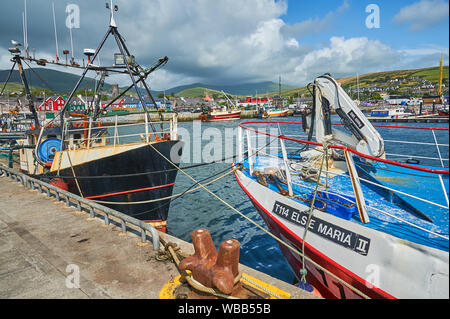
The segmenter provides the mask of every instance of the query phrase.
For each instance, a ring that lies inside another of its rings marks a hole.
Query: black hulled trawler
[[[145,81],[150,73],[167,63],[168,57],[163,57],[148,68],[141,67],[130,52],[118,30],[114,17],[117,6],[113,7],[112,2],[106,7],[110,9],[110,24],[107,32],[95,51],[91,51],[87,65],[83,68],[83,72],[58,116],[51,120],[41,121],[36,111],[22,65],[22,61],[43,62],[27,56],[23,57],[17,46],[11,49],[13,65],[10,74],[17,64],[26,93],[26,103],[33,119],[31,128],[23,133],[24,138],[16,140],[20,147],[19,155],[21,171],[91,200],[152,224],[159,230],[166,231],[169,206],[176,177],[183,144],[178,138],[176,114],[167,122],[154,122],[150,121],[150,114],[138,85],[140,83],[151,101],[156,104]],[[117,116],[106,126],[101,114],[116,101],[134,87],[143,108],[144,123],[130,124],[118,124]],[[74,113],[70,111],[70,103],[88,71],[93,71],[101,75],[100,80],[96,86],[95,98],[89,111],[82,113]],[[126,75],[131,79],[132,84],[106,105],[101,105],[99,93],[104,83],[104,79],[109,73]],[[105,42],[109,37],[113,38],[120,53],[114,54],[114,66],[101,66],[94,63]],[[64,66],[81,67],[73,64]]]

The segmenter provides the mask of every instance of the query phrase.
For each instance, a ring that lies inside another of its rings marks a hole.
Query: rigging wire
[[[363,293],[363,292],[352,286],[323,267],[302,253],[297,249],[293,247],[281,239],[271,233],[263,227],[256,222],[251,219],[231,205],[220,197],[210,190],[204,185],[197,181],[190,175],[171,161],[154,147],[151,143],[150,145],[158,154],[175,167],[179,170],[190,179],[195,182],[199,184],[199,186],[226,206],[254,225],[273,238],[277,241],[281,243],[289,249],[308,261],[318,268],[321,269],[335,279],[350,289],[364,298],[369,299],[369,297]],[[276,136],[272,141],[272,142],[278,138]]]

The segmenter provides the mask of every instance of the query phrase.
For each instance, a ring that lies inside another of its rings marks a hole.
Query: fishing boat
[[[227,107],[222,107],[224,108],[213,108],[209,109],[201,115],[200,114],[200,119],[205,122],[227,121],[237,120],[240,119],[241,110],[237,110],[227,109]]]
[[[267,109],[259,116],[262,118],[268,118],[283,117],[287,117],[288,109],[286,108],[273,108],[271,109]]]
[[[240,119],[241,111],[228,97],[226,93],[223,90],[222,93],[226,98],[231,105],[230,107],[228,104],[221,107],[217,105],[213,107],[205,107],[202,113],[199,117],[201,121],[207,122],[228,121],[236,120]],[[206,97],[207,101],[212,102],[212,100],[207,94]]]
[[[439,150],[448,146],[447,142],[438,144],[435,134],[443,134],[448,141],[448,128],[372,125],[330,74],[317,77],[308,87],[313,97],[312,113],[303,122],[269,121],[240,122],[238,134],[240,148],[238,158],[234,164],[236,180],[249,198],[278,242],[282,252],[298,279],[317,288],[325,298],[449,298],[449,176],[448,163]],[[382,138],[381,131],[397,136],[421,136],[418,142]],[[432,158],[419,152],[427,147],[438,152],[438,157]],[[332,110],[341,119],[341,123],[331,123]],[[399,154],[400,145],[406,145],[405,149],[416,154]],[[305,131],[305,138],[298,138],[299,127]],[[257,148],[261,143],[263,137],[270,141],[264,146]],[[440,166],[425,161],[437,160]],[[396,152],[386,153],[387,146]],[[429,136],[432,142],[426,142],[424,136]],[[269,125],[276,125],[274,132]]]
[[[408,117],[414,115],[411,113],[407,112],[406,113],[404,108],[400,107],[396,108],[385,108],[372,110],[370,114],[371,118],[372,117],[395,119]]]
[[[153,66],[146,68],[140,66],[127,48],[124,38],[119,33],[114,18],[115,7],[110,2],[110,24],[107,32],[83,72],[57,118],[40,123],[22,66],[23,59],[18,48],[12,51],[14,63],[11,72],[17,64],[25,88],[27,104],[32,114],[33,126],[25,132],[23,139],[18,139],[21,171],[74,193],[149,223],[162,231],[166,230],[170,200],[178,171],[172,164],[179,165],[183,143],[178,139],[176,114],[169,122],[153,122],[137,87],[137,83],[142,83],[150,99],[156,104],[145,81],[149,74],[167,63],[168,57],[160,58]],[[118,125],[118,118],[107,127],[99,115],[134,87],[144,109],[144,123]],[[94,110],[88,113],[74,113],[67,109],[75,93],[88,71],[100,72],[102,76],[95,90]],[[100,102],[100,93],[107,73],[124,74],[131,79],[133,84],[102,108]],[[95,60],[109,36],[113,36],[120,53],[113,67],[104,67],[94,64]]]
[[[299,117],[303,116],[303,114],[308,112],[308,106],[307,104],[303,104],[300,106],[295,108],[293,112],[293,116],[295,117]]]
[[[447,106],[445,107],[441,107],[443,108],[438,109],[438,115],[441,116],[448,117],[449,115],[449,107]]]

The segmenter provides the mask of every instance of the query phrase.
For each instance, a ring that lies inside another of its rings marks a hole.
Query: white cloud
[[[316,76],[328,72],[332,73],[333,76],[338,77],[351,74],[379,71],[380,65],[392,65],[401,61],[401,54],[392,49],[391,47],[376,40],[370,40],[365,37],[344,39],[344,37],[331,37],[329,47],[322,48],[314,50],[306,54],[302,60],[288,77],[292,81],[304,83],[311,80]]]
[[[449,16],[449,3],[442,0],[422,0],[413,4],[402,8],[398,14],[394,16],[393,21],[398,24],[410,24],[409,31],[416,32],[425,29],[425,28],[439,23]]]
[[[151,74],[148,83],[153,90],[163,90],[175,86],[199,82],[211,84],[235,84],[260,81],[277,81],[280,74],[284,83],[301,86],[306,84],[319,74],[329,72],[336,76],[347,76],[352,74],[385,70],[389,68],[399,68],[415,60],[436,53],[430,51],[407,48],[397,51],[382,42],[363,37],[353,38],[331,37],[328,43],[318,43],[313,47],[302,43],[302,37],[331,30],[349,7],[349,2],[343,1],[340,6],[324,11],[323,15],[292,24],[285,23],[284,16],[287,12],[287,0],[261,0],[185,0],[142,0],[124,1],[119,2],[119,11],[116,15],[120,33],[125,37],[127,45],[139,64],[146,66],[152,65],[159,58],[167,55],[170,59],[166,66]],[[81,28],[74,31],[75,44],[77,48],[96,47],[107,28],[107,13],[103,6],[93,10],[87,10],[91,2],[79,0],[82,11]],[[49,32],[41,32],[47,44],[43,49],[39,48],[39,57],[52,57],[54,49],[52,23]],[[111,63],[113,54],[118,51],[111,38],[100,55],[103,65]],[[0,47],[0,68],[10,68],[9,53]],[[112,75],[108,78],[107,83],[117,82],[122,86],[131,83],[127,76],[118,77]],[[9,25],[0,21],[0,27]],[[33,40],[39,42],[36,35]]]
[[[333,10],[324,13],[322,18],[317,17],[294,25],[287,24],[281,17],[287,12],[287,2],[270,0],[222,1],[190,0],[182,2],[173,0],[149,1],[139,1],[140,12],[133,11],[137,4],[123,4],[120,10],[122,15],[134,14],[134,18],[123,23],[118,19],[119,27],[123,35],[128,37],[129,48],[137,49],[136,56],[158,56],[168,55],[170,61],[165,68],[176,82],[185,84],[185,76],[198,81],[214,81],[218,84],[223,83],[236,83],[250,81],[276,80],[279,74],[289,73],[302,61],[302,57],[312,49],[300,43],[299,36],[323,32],[332,26],[337,16],[345,11],[350,5],[344,0],[341,5]],[[136,30],[140,30],[139,36],[136,35]]]

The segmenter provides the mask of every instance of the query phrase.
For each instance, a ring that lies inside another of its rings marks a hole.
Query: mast
[[[27,45],[26,44],[26,33],[25,18],[25,14],[26,13],[22,12],[22,20],[23,26],[22,24],[23,30],[23,39],[24,47],[26,50]]]
[[[24,13],[23,17],[24,21],[24,33],[25,37],[24,44],[26,52],[26,56],[29,57],[29,51],[28,40],[27,23],[27,2],[28,1],[24,0]]]
[[[67,99],[64,107],[60,113],[61,128],[64,124],[64,115],[70,102],[79,86],[89,70],[104,71],[116,71],[117,73],[118,68],[122,69],[121,73],[129,75],[133,84],[128,88],[130,89],[134,87],[141,103],[148,117],[149,111],[138,88],[137,83],[141,82],[143,85],[153,105],[157,105],[145,81],[149,73],[155,70],[155,68],[143,68],[135,62],[135,58],[129,51],[122,37],[118,32],[116,23],[114,19],[114,11],[118,11],[118,6],[112,4],[112,0],[110,2],[106,4],[106,8],[110,10],[110,24],[107,31],[92,57],[91,61],[86,66],[78,81]],[[114,38],[123,60],[120,64],[116,64],[115,67],[103,67],[94,65],[94,61],[98,56],[104,44],[111,34]],[[167,62],[167,56],[159,60],[158,67]],[[150,123],[151,129],[155,132],[154,124]],[[138,80],[134,78],[138,76]]]
[[[32,97],[25,74],[24,72],[20,55],[14,55],[13,59],[12,59],[15,63],[14,62],[13,69],[15,64],[17,63],[20,76],[25,89],[26,95],[26,104],[32,114],[33,120],[35,124],[35,129],[39,129],[40,125],[38,115],[34,106],[33,100]]]
[[[57,35],[56,22],[55,13],[54,2],[52,2],[52,10],[53,14],[54,30],[56,46],[56,62],[60,61],[59,60],[59,55],[58,40]]]
[[[280,103],[282,103],[281,94],[281,74],[279,77],[279,102],[280,100],[279,104]],[[282,105],[280,104],[280,108]]]
[[[360,94],[359,90],[360,92],[359,87],[359,75],[358,72],[356,77],[357,85],[357,94],[358,104],[360,101],[360,97],[359,92]]]
[[[72,26],[71,24],[69,30],[70,36],[71,52],[71,58],[70,63],[73,64],[74,62],[73,47],[72,31]]]

